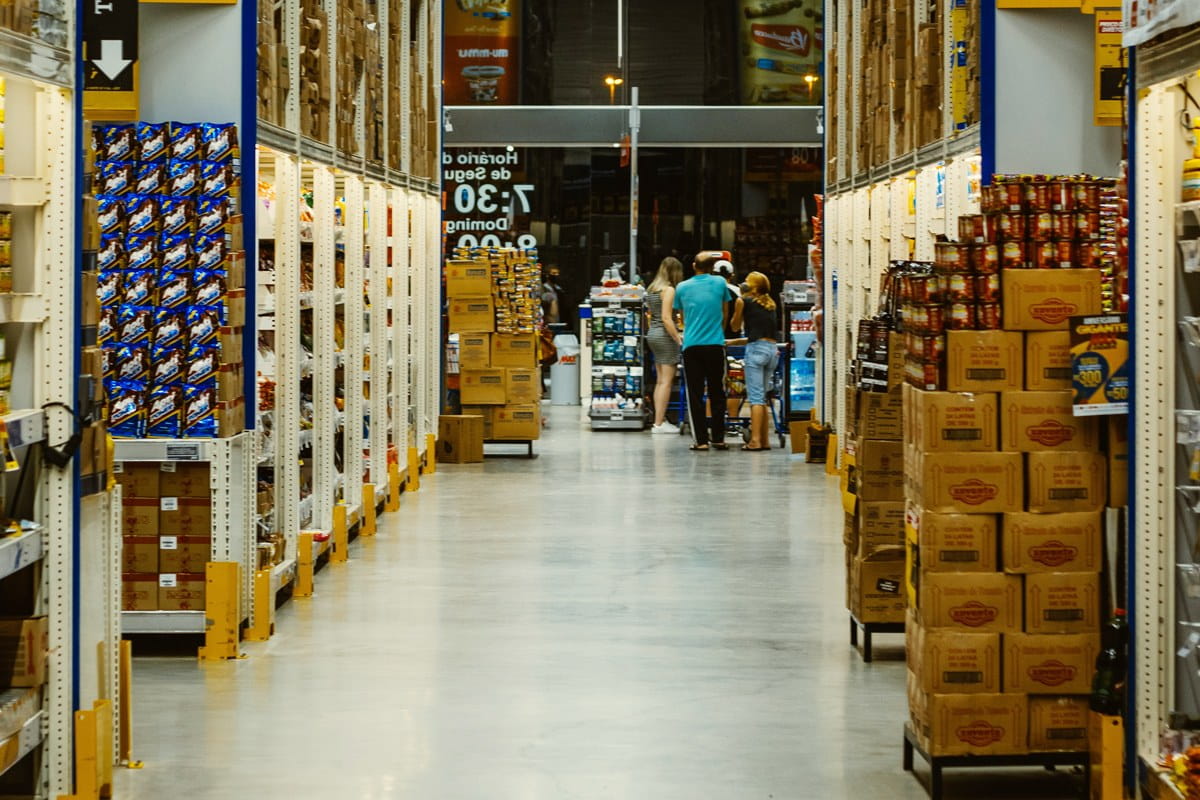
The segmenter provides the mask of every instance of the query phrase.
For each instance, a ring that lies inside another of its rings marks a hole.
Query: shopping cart
[[[731,346],[726,347],[726,435],[739,434],[744,442],[750,441],[750,419],[741,415],[746,401],[745,376],[744,368],[745,346]],[[783,389],[790,345],[786,343],[778,343],[779,356],[775,370],[770,377],[767,389],[767,402],[774,431],[778,437],[779,447],[785,447],[788,429],[782,413]],[[679,371],[680,383],[677,402],[680,409],[680,435],[691,435],[693,423],[687,398],[686,378],[682,364]]]

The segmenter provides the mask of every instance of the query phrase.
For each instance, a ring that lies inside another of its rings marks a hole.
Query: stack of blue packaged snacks
[[[240,159],[235,124],[142,123],[96,127],[93,138],[97,159],[95,183],[101,241],[97,259],[100,312],[98,338],[103,351],[105,384],[109,405],[109,431],[115,436],[177,438],[218,436],[218,373],[222,365],[240,363],[241,353],[221,353],[221,327],[241,327],[245,321],[232,311],[231,294],[243,289],[244,268],[237,268],[233,228],[240,197]]]

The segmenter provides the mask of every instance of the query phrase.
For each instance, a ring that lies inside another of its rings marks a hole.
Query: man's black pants
[[[689,406],[694,439],[697,445],[709,444],[709,429],[711,429],[711,441],[715,444],[723,444],[725,440],[726,395],[725,390],[725,347],[717,345],[688,347],[684,350],[683,357]],[[705,385],[711,417],[706,425]]]

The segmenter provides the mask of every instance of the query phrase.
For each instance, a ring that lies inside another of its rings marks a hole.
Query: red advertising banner
[[[444,91],[446,105],[516,105],[519,101],[520,7],[520,0],[446,0],[444,14]]]
[[[750,105],[819,105],[822,101],[824,88],[819,81],[823,56],[823,13],[821,0],[740,0],[742,67],[742,103]]]

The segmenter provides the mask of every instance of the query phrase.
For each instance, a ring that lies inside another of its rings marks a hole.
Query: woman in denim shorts
[[[750,441],[741,449],[748,451],[765,451],[770,449],[768,423],[767,388],[778,363],[777,339],[779,328],[775,302],[770,295],[770,284],[768,278],[760,272],[751,272],[744,280],[748,289],[736,303],[731,327],[736,330],[744,328],[747,343],[745,351],[744,367],[747,396],[751,409]]]

